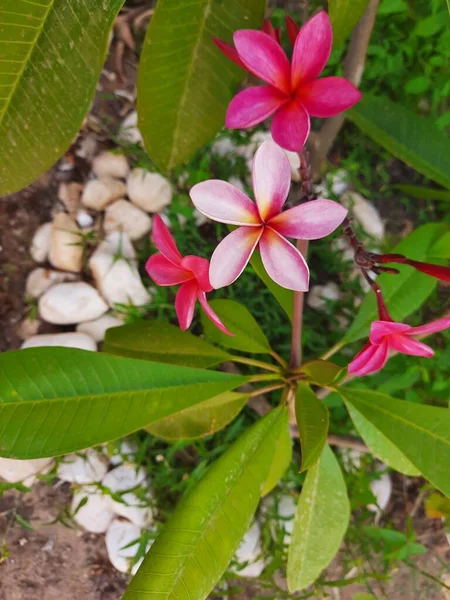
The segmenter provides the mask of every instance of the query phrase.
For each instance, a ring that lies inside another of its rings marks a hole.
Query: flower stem
[[[291,342],[291,348],[289,366],[292,370],[297,368],[301,365],[302,353],[301,341],[303,319],[304,297],[304,292],[294,292],[293,299],[292,333]],[[303,240],[297,240],[297,247],[306,259],[308,247],[308,242]]]
[[[335,354],[343,347],[346,345],[341,341],[340,341],[333,346],[323,354],[320,356],[320,360],[326,360],[330,358]]]
[[[284,388],[284,383],[279,383],[281,384],[276,384],[256,389],[249,394],[249,398],[273,391]]]
[[[280,373],[280,367],[269,363],[245,357],[235,356],[231,357],[234,362],[255,366],[265,370],[274,372],[275,373]]]
[[[271,350],[270,354],[284,369],[288,367],[288,365],[286,361],[276,352],[273,350]]]

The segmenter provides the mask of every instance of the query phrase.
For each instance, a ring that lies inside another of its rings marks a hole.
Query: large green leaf
[[[288,317],[292,322],[293,300],[293,292],[276,284],[269,276],[265,270],[259,253],[253,253],[250,263],[257,274],[281,306]]]
[[[406,475],[413,476],[419,475],[419,472],[396,446],[378,429],[368,420],[351,404],[347,402],[347,408],[354,424],[359,433],[373,454],[392,468]],[[345,393],[345,389],[341,389],[340,392],[344,401],[346,400]]]
[[[115,355],[127,357],[200,368],[206,368],[220,363],[230,359],[230,355],[186,331],[182,331],[177,327],[161,321],[140,321],[134,324],[108,329],[102,351]]]
[[[401,184],[392,186],[405,194],[418,199],[427,200],[439,200],[450,202],[450,191],[433,188],[424,187],[415,185]]]
[[[239,29],[258,28],[263,21],[266,0],[195,0],[189,3],[182,0],[159,0],[145,39],[140,61],[138,81],[138,103],[139,127],[143,134],[145,146],[151,158],[162,171],[170,170],[185,161],[223,126],[226,109],[237,85],[244,76],[244,71],[224,56],[213,44],[212,37],[217,37],[231,43],[233,32]]]
[[[351,405],[368,421],[386,437],[431,483],[445,494],[450,496],[450,411],[446,408],[423,405],[411,402],[398,400],[384,394],[366,389],[348,388],[343,388],[338,391],[345,400],[347,405]]]
[[[301,367],[301,372],[306,374],[308,381],[321,386],[326,386],[335,381],[338,375],[342,373],[343,368],[329,361],[317,359],[304,363]]]
[[[299,433],[302,457],[301,471],[307,470],[311,467],[319,460],[326,442],[329,424],[329,414],[326,406],[316,395],[308,384],[300,382],[296,394],[295,412]]]
[[[288,586],[291,593],[305,588],[315,581],[323,569],[327,567],[337,552],[347,529],[350,513],[350,508],[344,479],[338,463],[331,449],[326,444],[320,459],[313,468],[308,471],[302,490],[297,507],[289,550],[287,572]]]
[[[0,194],[12,193],[31,183],[58,160],[70,145],[78,131],[92,101],[105,57],[111,26],[124,0],[41,0],[37,2],[29,0],[1,0],[0,5]]]
[[[0,455],[5,457],[36,458],[68,453],[126,435],[153,422],[241,385],[249,378],[224,373],[123,358],[64,348],[36,348],[0,354]]]
[[[419,272],[405,265],[391,265],[399,269],[400,274],[396,275],[390,274],[383,274],[377,280],[383,292],[384,299],[393,318],[400,321],[404,319],[420,307],[437,286],[437,280]],[[428,224],[417,229],[393,248],[392,253],[404,254],[410,258],[421,261],[433,260],[429,255],[434,244],[447,232],[448,228],[445,224]],[[374,293],[369,293],[361,304],[355,319],[344,337],[344,342],[348,343],[359,339],[367,335],[371,322],[379,318]]]
[[[218,396],[197,404],[177,413],[155,422],[145,428],[149,433],[167,440],[174,441],[200,438],[212,434],[228,425],[239,413],[245,405],[249,395],[235,392],[226,392]]]
[[[220,299],[210,301],[211,306],[226,326],[234,335],[234,337],[224,334],[202,313],[201,317],[204,330],[207,336],[215,342],[229,348],[251,353],[270,353],[271,349],[270,345],[264,333],[254,318],[245,306],[233,300]]]
[[[346,39],[363,15],[369,3],[369,0],[328,0],[328,9],[333,31],[333,44],[336,48]]]
[[[275,451],[281,427],[285,426],[286,412],[284,408],[277,408],[250,428],[211,466],[203,478],[182,500],[149,551],[141,567],[131,582],[123,600],[181,599],[202,600],[207,597],[227,566],[249,526],[260,499],[262,489],[267,477],[271,459]]]
[[[361,101],[348,113],[348,118],[354,122],[361,130],[394,155],[424,175],[450,189],[450,142],[445,133],[437,128],[432,119],[418,116],[408,109],[395,104],[387,98],[374,96],[366,92]]]
[[[262,491],[262,495],[266,495],[277,485],[291,463],[293,451],[292,444],[292,440],[289,428],[289,415],[287,410],[284,415],[284,424],[281,424],[279,432],[278,440],[276,441],[274,454],[271,459],[269,472],[264,486]]]

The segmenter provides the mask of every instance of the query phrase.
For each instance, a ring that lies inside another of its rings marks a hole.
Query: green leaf
[[[206,598],[222,575],[249,526],[260,499],[262,489],[267,478],[271,461],[281,429],[286,424],[286,410],[278,407],[250,428],[211,466],[202,479],[182,500],[149,551],[141,567],[131,582],[122,600],[148,600],[165,598],[199,600]]]
[[[439,200],[450,202],[450,191],[413,185],[401,184],[397,185],[394,185],[393,188],[397,189],[412,197],[425,200]]]
[[[409,476],[415,476],[420,474],[418,471],[398,448],[379,430],[368,420],[350,403],[346,403],[348,411],[357,430],[370,450],[375,456],[395,470]],[[341,388],[339,392],[344,401],[346,401],[345,393],[347,388]]]
[[[171,441],[197,439],[214,433],[226,427],[240,412],[246,403],[248,395],[235,392],[226,392],[215,397],[190,407],[175,414],[160,420],[146,427],[148,432],[158,437]]]
[[[257,29],[263,20],[266,0],[198,0],[188,3],[183,0],[159,0],[147,32],[140,60],[138,80],[138,103],[139,127],[143,135],[145,146],[151,158],[161,170],[167,171],[182,163],[217,133],[224,124],[226,109],[238,84],[244,77],[244,71],[223,55],[213,44],[212,38],[217,37],[231,43],[234,31],[241,29]]]
[[[434,259],[450,259],[450,231],[439,238],[435,244],[431,247],[430,252],[430,257]]]
[[[378,10],[378,15],[388,15],[406,12],[406,14],[409,10],[409,6],[405,0],[382,0]]]
[[[431,15],[419,21],[413,32],[417,36],[426,38],[434,36],[437,33],[447,25],[447,27],[449,23],[448,18],[447,11],[441,11],[441,12]]]
[[[305,588],[315,581],[323,569],[327,567],[339,549],[348,525],[350,513],[350,508],[344,479],[337,460],[330,448],[326,445],[318,463],[308,471],[302,490],[296,512],[289,551],[287,570],[288,587],[291,593]]]
[[[234,334],[234,337],[222,333],[206,316],[202,311],[201,317],[202,325],[207,336],[213,341],[228,348],[236,349],[242,351],[252,353],[262,353],[266,354],[271,352],[271,347],[264,333],[254,318],[245,306],[233,300],[220,299],[210,301],[210,305],[229,330]]]
[[[357,593],[352,596],[352,600],[377,600],[375,596],[369,593]]]
[[[388,274],[381,275],[377,280],[382,290],[388,308],[394,320],[402,321],[421,306],[437,286],[437,280],[419,272],[412,268],[405,265],[392,265],[399,269],[400,273],[396,275]],[[413,232],[392,249],[392,253],[404,254],[412,259],[427,262],[430,258],[431,247],[447,232],[448,228],[444,223],[435,223],[422,226]],[[374,293],[369,293],[364,299],[352,324],[343,339],[344,343],[355,341],[367,335],[370,327],[370,323],[378,318],[378,313]]]
[[[425,478],[446,495],[450,495],[450,479],[449,475],[450,455],[450,411],[446,408],[424,405],[395,399],[381,393],[365,389],[345,388],[338,391],[344,397],[347,405],[351,405],[389,440],[396,446],[399,450]]]
[[[293,299],[293,293],[292,291],[282,287],[277,284],[270,278],[265,270],[259,253],[253,253],[250,263],[257,274],[278,302],[292,323]]]
[[[280,431],[278,439],[276,443],[273,457],[271,459],[270,469],[261,495],[264,496],[268,494],[280,481],[290,464],[292,459],[292,455],[293,451],[292,446],[292,439],[290,435],[289,424],[289,413],[286,411],[283,418],[285,423],[280,425]]]
[[[111,27],[124,0],[66,0],[60,3],[53,0],[2,0],[0,10],[0,176],[0,195],[15,192],[30,184],[57,161],[72,143],[91,104],[105,58]]]
[[[427,177],[447,188],[450,188],[450,142],[444,132],[439,130],[431,118],[420,117],[405,107],[397,105],[385,97],[378,97],[366,93],[358,104],[347,113],[349,119],[353,122],[365,133],[395,156]]]
[[[427,518],[432,519],[450,518],[450,499],[445,497],[438,493],[433,493],[425,499],[424,505]]]
[[[326,386],[333,382],[342,371],[343,368],[329,361],[321,360],[317,360],[313,360],[303,364],[301,367],[301,372],[305,373],[309,381],[321,386]]]
[[[326,442],[329,424],[329,414],[326,405],[321,401],[307,384],[300,382],[296,394],[295,411],[301,446],[302,461],[300,471],[304,471],[310,468],[319,460]]]
[[[23,483],[17,482],[6,482],[0,481],[0,499],[6,491],[15,490],[24,493],[31,491],[31,487],[26,487]]]
[[[67,348],[36,348],[0,354],[0,456],[25,459],[65,454],[124,436],[155,421],[173,414],[245,383],[249,378],[217,372],[116,357]]]
[[[431,84],[430,79],[426,76],[419,76],[412,79],[406,82],[405,88],[405,92],[409,94],[422,94],[428,90]]]
[[[333,31],[333,43],[334,47],[339,46],[347,38],[363,15],[369,3],[369,0],[328,0],[328,9]]]
[[[186,331],[162,321],[140,321],[135,324],[112,328],[107,331],[102,351],[114,355],[172,364],[201,368],[207,368],[230,359],[230,355]]]

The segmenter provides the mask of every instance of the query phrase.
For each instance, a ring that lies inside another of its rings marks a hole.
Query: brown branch
[[[368,7],[352,34],[344,63],[343,73],[345,78],[358,87],[361,81],[365,63],[368,45],[374,24],[379,3],[379,0],[370,0]],[[328,153],[345,121],[345,112],[327,120],[319,132],[310,139],[311,161],[312,170],[314,181],[320,177],[322,163],[326,158]]]

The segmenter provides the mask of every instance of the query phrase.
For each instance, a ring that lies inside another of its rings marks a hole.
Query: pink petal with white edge
[[[336,202],[329,200],[320,199],[307,202],[287,210],[270,220],[269,225],[279,233],[284,236],[296,239],[311,240],[319,239],[327,236],[335,230],[344,220],[348,212],[343,206]]]
[[[179,289],[176,295],[175,302],[175,308],[180,327],[183,331],[187,330],[191,325],[194,314],[196,298],[197,299],[198,286],[197,281],[193,280],[183,284]]]
[[[407,335],[397,334],[389,336],[389,343],[390,347],[398,352],[409,355],[417,356],[430,357],[434,355],[433,349],[427,345],[413,339]]]
[[[206,216],[213,220],[224,223],[236,225],[253,226],[260,225],[260,218],[256,205],[241,191],[229,183],[221,180],[209,180],[197,184],[191,189],[190,194],[193,203],[198,210]]]
[[[304,258],[297,248],[269,227],[266,227],[260,241],[260,251],[263,264],[268,274],[278,285],[291,290],[304,292],[308,290],[309,286],[309,270]]]
[[[205,292],[209,292],[213,289],[210,283],[209,276],[209,262],[207,259],[197,256],[189,255],[182,258],[181,263],[181,267],[187,269],[185,270],[191,271],[197,280],[200,290]]]
[[[234,46],[216,37],[212,37],[212,41],[221,52],[229,59],[240,67],[246,69],[245,65],[240,59],[237,51]]]
[[[331,117],[349,109],[357,103],[362,97],[361,93],[355,86],[345,79],[340,77],[326,77],[309,83],[300,87],[296,95],[311,116],[324,118]]]
[[[288,59],[281,46],[270,36],[260,31],[250,30],[238,30],[233,37],[234,43],[240,58],[246,66],[248,70],[267,83],[288,95],[290,92],[290,64]]]
[[[271,129],[273,140],[280,146],[285,149],[296,152],[302,150],[310,132],[310,122],[309,115],[299,101],[293,100],[280,108],[273,117]]]
[[[324,68],[329,58],[331,51],[333,39],[332,29],[330,19],[325,11],[321,11],[307,22],[300,30],[296,38],[293,52],[292,63],[292,72],[291,76],[292,88],[295,89],[301,84],[311,81],[317,78]]]
[[[357,376],[365,376],[376,372],[382,369],[385,365],[389,356],[389,346],[386,340],[381,345],[375,346],[369,343],[365,345],[363,349],[358,353],[348,367],[348,373]]]
[[[423,335],[430,334],[444,330],[450,327],[450,316],[445,318],[439,319],[423,325],[416,327],[412,327],[407,335]]]
[[[178,265],[180,262],[182,257],[177,247],[174,239],[168,228],[160,216],[156,214],[153,219],[152,232],[152,238],[155,245],[162,254],[171,262]]]
[[[388,321],[382,321],[381,320],[372,322],[369,336],[370,342],[376,345],[380,344],[386,336],[393,334],[404,333],[411,331],[411,327],[406,324]]]
[[[289,161],[282,149],[271,140],[266,140],[259,148],[254,156],[252,172],[252,177],[254,193],[260,216],[263,221],[267,221],[272,217],[280,212],[287,197],[289,192],[291,180],[291,171]]]
[[[206,297],[206,293],[198,291],[198,299],[204,311],[207,316],[214,324],[220,330],[224,333],[229,336],[233,337],[236,335],[229,331],[208,303]]]
[[[244,129],[255,125],[263,121],[270,116],[288,100],[287,96],[273,87],[258,86],[246,89],[237,94],[230,103],[227,110],[225,122],[226,127],[233,129]]]
[[[228,235],[219,243],[212,256],[210,264],[210,280],[213,287],[217,289],[229,285],[235,281],[243,271],[260,239],[263,229],[262,227],[257,228],[249,227],[240,227]]]
[[[195,278],[192,273],[174,264],[161,254],[155,254],[148,259],[145,267],[148,274],[157,285],[166,286],[176,285]]]

